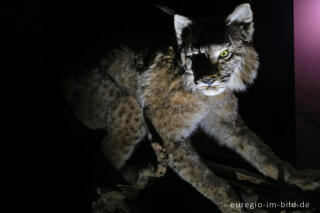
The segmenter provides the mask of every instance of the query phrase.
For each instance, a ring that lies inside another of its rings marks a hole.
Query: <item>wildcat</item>
[[[149,133],[145,118],[149,119],[155,129],[162,139],[168,155],[168,164],[181,178],[189,183],[197,190],[217,205],[222,212],[244,212],[244,209],[230,207],[231,202],[241,202],[228,182],[215,175],[202,161],[190,143],[189,137],[199,127],[219,143],[228,147],[238,153],[263,174],[276,180],[283,180],[289,184],[293,184],[304,190],[320,190],[320,174],[297,170],[274,155],[270,148],[262,142],[260,138],[247,127],[241,119],[238,113],[238,106],[234,91],[242,91],[255,80],[259,66],[258,57],[252,43],[254,30],[253,15],[250,5],[246,3],[239,5],[222,23],[214,20],[204,20],[194,21],[181,15],[173,14],[176,42],[161,48],[137,50],[129,46],[123,46],[110,50],[108,54],[102,58],[97,68],[85,71],[68,79],[65,83],[66,99],[78,119],[91,129],[105,129],[107,133],[101,144],[106,157],[116,168],[121,169],[132,154],[136,145],[146,137]],[[211,33],[206,30],[206,26],[218,29]]]

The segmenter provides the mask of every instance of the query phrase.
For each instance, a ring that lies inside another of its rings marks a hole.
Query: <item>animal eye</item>
[[[221,52],[220,55],[221,58],[225,58],[230,55],[229,54],[228,50],[225,50]]]

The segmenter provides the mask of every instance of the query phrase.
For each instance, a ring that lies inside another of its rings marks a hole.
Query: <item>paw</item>
[[[132,207],[126,199],[127,198],[125,193],[123,193],[123,190],[115,189],[102,189],[98,188],[97,191],[97,196],[98,196],[97,200],[92,203],[92,212],[95,213],[127,213],[132,212]]]
[[[315,191],[320,191],[320,171],[316,170],[307,169],[305,170],[297,170],[288,177],[287,178],[287,182],[291,184],[293,184],[305,191],[310,191],[308,190]]]

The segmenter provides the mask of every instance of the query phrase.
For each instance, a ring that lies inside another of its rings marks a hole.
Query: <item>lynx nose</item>
[[[202,82],[206,84],[210,85],[215,81],[211,78],[207,78],[209,79],[203,79]]]

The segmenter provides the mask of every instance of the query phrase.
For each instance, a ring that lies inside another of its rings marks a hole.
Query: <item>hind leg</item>
[[[126,161],[131,155],[136,145],[146,136],[148,132],[144,120],[143,113],[142,109],[135,99],[131,96],[126,96],[118,99],[113,105],[110,109],[107,123],[107,137],[103,139],[102,146],[103,150],[107,159],[109,159],[114,166],[118,169],[122,168]]]
[[[157,161],[156,165],[150,164],[146,165],[143,163],[134,164],[130,163],[125,164],[121,171],[122,173],[123,178],[130,183],[132,187],[139,191],[145,188],[151,179],[156,178],[158,178],[164,176],[167,170],[168,160],[167,154],[165,148],[157,142],[152,141],[150,144],[156,156],[157,160]]]

